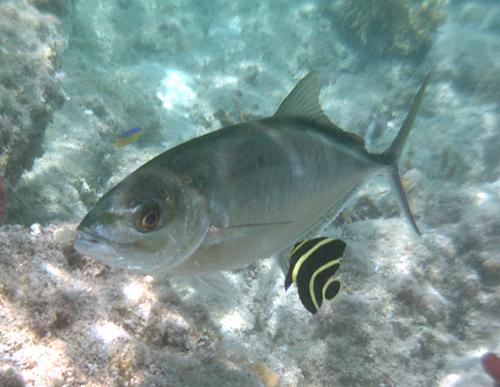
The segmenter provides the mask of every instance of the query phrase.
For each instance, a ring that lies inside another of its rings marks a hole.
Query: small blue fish
[[[127,130],[120,135],[115,141],[115,146],[118,147],[123,147],[127,145],[131,144],[137,141],[140,136],[143,130],[139,127],[134,127],[132,128]]]

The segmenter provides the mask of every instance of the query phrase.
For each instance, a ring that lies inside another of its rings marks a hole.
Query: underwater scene
[[[500,2],[493,0],[234,0],[0,0],[0,387],[154,387],[499,387],[500,383]]]

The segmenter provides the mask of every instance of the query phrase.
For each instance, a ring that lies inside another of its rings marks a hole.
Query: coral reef
[[[52,119],[54,111],[62,106],[66,98],[54,76],[55,71],[59,65],[59,56],[67,44],[59,30],[59,20],[51,15],[44,15],[22,0],[0,3],[0,172],[4,177],[7,184],[14,187],[23,173],[31,168],[35,159],[43,154],[42,144],[46,127]]]
[[[429,48],[438,25],[446,18],[443,6],[447,0],[345,0],[333,8],[335,16],[341,23],[345,31],[351,32],[364,47],[372,50],[380,50],[377,54],[382,55],[389,53],[394,53],[398,55],[418,57],[425,53]]]
[[[480,366],[482,352],[500,353],[500,209],[499,54],[500,8],[496,1],[394,0],[342,0],[307,2],[279,0],[221,2],[134,0],[0,0],[0,174],[5,180],[9,202],[2,222],[28,224],[0,226],[0,387],[125,386],[319,387],[330,386],[491,387],[492,381]],[[296,80],[313,68],[319,71],[323,83],[321,101],[326,113],[340,126],[363,134],[374,113],[386,121],[376,149],[387,147],[402,122],[413,94],[408,92],[432,69],[432,80],[401,164],[404,188],[423,237],[417,238],[407,227],[386,184],[371,183],[359,192],[357,204],[348,206],[327,232],[349,243],[340,273],[345,291],[313,317],[303,308],[293,290],[284,294],[283,275],[272,260],[261,260],[227,275],[235,286],[235,302],[196,292],[178,278],[140,275],[110,267],[77,254],[72,247],[75,225],[60,223],[82,216],[101,194],[141,164],[174,145],[224,125],[272,114]],[[112,145],[120,132],[138,125],[145,131],[136,143],[120,150]],[[190,86],[190,94],[177,93],[178,105],[169,110],[156,96],[180,90],[179,86]],[[172,70],[185,75],[185,82],[165,89],[164,75]],[[63,27],[71,45],[65,50]],[[419,60],[433,44],[423,63]]]

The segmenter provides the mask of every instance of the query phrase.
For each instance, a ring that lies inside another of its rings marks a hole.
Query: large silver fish
[[[316,73],[312,72],[299,82],[272,117],[227,127],[181,144],[156,157],[138,169],[104,195],[89,212],[78,227],[79,237],[74,244],[77,251],[111,265],[149,273],[170,273],[202,276],[222,270],[232,269],[286,250],[300,240],[317,235],[332,221],[370,177],[381,173],[387,178],[404,215],[413,229],[419,232],[411,213],[401,184],[397,163],[421,103],[428,77],[420,88],[400,131],[390,147],[381,154],[368,153],[360,136],[345,131],[331,123],[319,105],[319,81]]]

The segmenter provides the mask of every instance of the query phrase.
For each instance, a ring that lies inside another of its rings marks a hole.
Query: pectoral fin
[[[335,274],[340,266],[342,256],[346,247],[346,243],[341,240],[323,237],[304,241],[297,244],[292,251],[290,259],[291,263],[285,282],[285,290],[288,290],[292,283],[296,282],[300,299],[305,308],[313,314],[319,310],[324,300],[332,300],[340,293],[341,287],[341,283],[339,279],[332,278]]]
[[[189,283],[198,291],[202,292],[207,290],[212,292],[228,300],[235,301],[234,290],[231,284],[222,273],[218,272],[214,272],[207,274],[201,275],[188,277]]]

